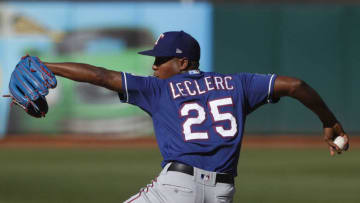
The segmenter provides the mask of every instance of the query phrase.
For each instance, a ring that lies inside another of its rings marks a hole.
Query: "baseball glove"
[[[45,97],[49,92],[49,88],[55,88],[57,84],[57,81],[54,74],[44,65],[38,57],[32,57],[28,55],[22,57],[20,61],[16,66],[11,76],[9,85],[10,95],[4,95],[12,98],[12,102],[20,106],[30,115],[37,118],[44,117],[48,110],[48,105]]]

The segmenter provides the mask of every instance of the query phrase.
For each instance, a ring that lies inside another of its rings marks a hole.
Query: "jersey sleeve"
[[[158,102],[159,97],[160,99],[160,84],[159,79],[149,76],[148,77],[138,76],[122,72],[123,76],[122,81],[123,92],[119,92],[119,97],[121,102],[135,105],[139,107],[151,115],[154,111]]]
[[[277,76],[278,75],[272,74],[259,74],[243,73],[238,76],[240,76],[240,80],[242,85],[245,98],[246,108],[246,112],[249,113],[253,111],[260,106],[267,103],[275,103],[279,100],[274,100],[272,97],[274,89],[274,83]]]

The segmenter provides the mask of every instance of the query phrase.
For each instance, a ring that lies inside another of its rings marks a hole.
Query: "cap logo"
[[[180,54],[184,52],[178,48],[176,50],[177,55],[178,54]]]
[[[165,35],[164,34],[160,34],[160,35],[157,40],[156,39],[155,45],[157,45],[159,40],[163,38],[164,38]]]

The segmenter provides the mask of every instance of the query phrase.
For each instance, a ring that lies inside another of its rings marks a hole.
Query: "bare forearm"
[[[335,117],[331,111],[317,92],[307,84],[303,81],[295,78],[280,76],[275,82],[275,97],[289,96],[299,101],[316,114],[325,126],[330,126],[334,125],[337,121]]]
[[[304,82],[301,83],[301,84],[290,96],[298,100],[311,110],[317,115],[324,125],[324,127],[326,127],[333,126],[337,121],[336,117],[335,117],[331,111],[317,92],[312,88]]]
[[[87,82],[91,83],[94,81],[98,80],[98,76],[101,72],[102,68],[94,66],[88,64],[76,63],[45,63],[46,66],[56,75],[80,82]]]
[[[285,96],[289,96],[298,100],[317,115],[323,124],[324,134],[324,141],[328,144],[330,153],[333,156],[336,152],[340,154],[343,150],[339,148],[333,141],[337,136],[341,136],[345,139],[346,147],[343,149],[347,150],[349,146],[349,137],[344,131],[341,124],[339,123],[334,115],[316,91],[303,81],[292,77],[282,76],[278,76],[275,81],[274,87],[273,98],[276,99]]]
[[[121,73],[119,72],[109,70],[99,67],[87,64],[79,63],[65,62],[67,63],[45,63],[46,66],[56,75],[80,82],[85,82],[100,86],[116,91],[121,91]]]

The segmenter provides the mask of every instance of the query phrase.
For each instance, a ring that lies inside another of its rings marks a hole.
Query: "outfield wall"
[[[360,6],[344,5],[280,5],[220,4],[198,3],[188,4],[174,3],[78,3],[64,2],[12,3],[1,4],[0,11],[9,20],[8,29],[0,29],[0,60],[1,94],[7,94],[7,83],[14,63],[21,55],[28,53],[39,56],[46,61],[64,61],[83,62],[142,75],[151,75],[152,58],[139,56],[136,52],[150,47],[160,33],[170,30],[184,30],[192,34],[199,40],[202,50],[201,69],[206,71],[213,70],[225,73],[245,72],[270,73],[299,77],[304,80],[317,90],[342,123],[348,132],[360,133],[357,115],[360,114],[360,109],[356,104],[360,96],[356,93],[360,83],[356,78],[359,73],[360,61],[360,27],[358,22],[360,18]],[[45,119],[35,119],[28,116],[19,108],[8,109],[9,104],[8,100],[0,99],[0,134],[4,133],[120,133],[127,132],[152,133],[151,120],[146,114],[137,108],[119,103],[116,93],[85,84],[75,83],[59,77],[59,85],[47,98],[51,109]],[[246,129],[247,133],[321,133],[321,124],[317,117],[295,100],[284,98],[277,104],[264,106],[248,117]],[[110,37],[105,33],[115,33]],[[78,37],[82,40],[72,41]]]
[[[318,91],[348,132],[360,132],[360,125],[359,121],[360,108],[356,105],[360,99],[359,93],[360,81],[357,77],[360,73],[360,6],[322,5],[250,5],[229,4],[214,6],[214,71],[229,73],[240,72],[273,73],[301,78]],[[284,99],[277,104],[271,104],[261,108],[248,117],[247,132],[276,132],[281,133],[296,132],[320,132],[322,126],[319,119],[297,101],[290,99]]]
[[[6,58],[4,54],[0,54],[0,63],[1,70],[6,70],[4,85],[0,94],[7,94],[9,90],[5,86],[16,63],[21,56],[28,53],[48,62],[71,62],[88,63],[99,67],[141,75],[152,75],[153,58],[137,54],[137,52],[150,49],[161,33],[174,30],[184,30],[192,34],[199,42],[203,48],[201,62],[204,66],[204,70],[210,71],[212,66],[211,56],[212,52],[212,6],[207,3],[198,3],[191,5],[174,2],[161,3],[157,2],[101,2],[93,3],[85,2],[81,3],[71,2],[7,2],[0,5],[0,15],[4,14],[0,23],[0,30],[7,23],[8,33],[0,32],[0,53],[5,50],[4,46],[5,42],[13,49],[6,49],[7,53],[16,57]],[[0,112],[4,122],[0,122],[0,138],[3,131],[9,134],[40,133],[86,133],[91,134],[102,133],[127,135],[130,131],[133,136],[152,133],[152,122],[149,116],[140,109],[132,105],[120,103],[119,98],[116,92],[84,83],[78,83],[57,76],[58,86],[46,96],[50,107],[45,119],[38,119],[30,117],[21,109],[17,107],[8,109],[9,100],[0,99]]]

